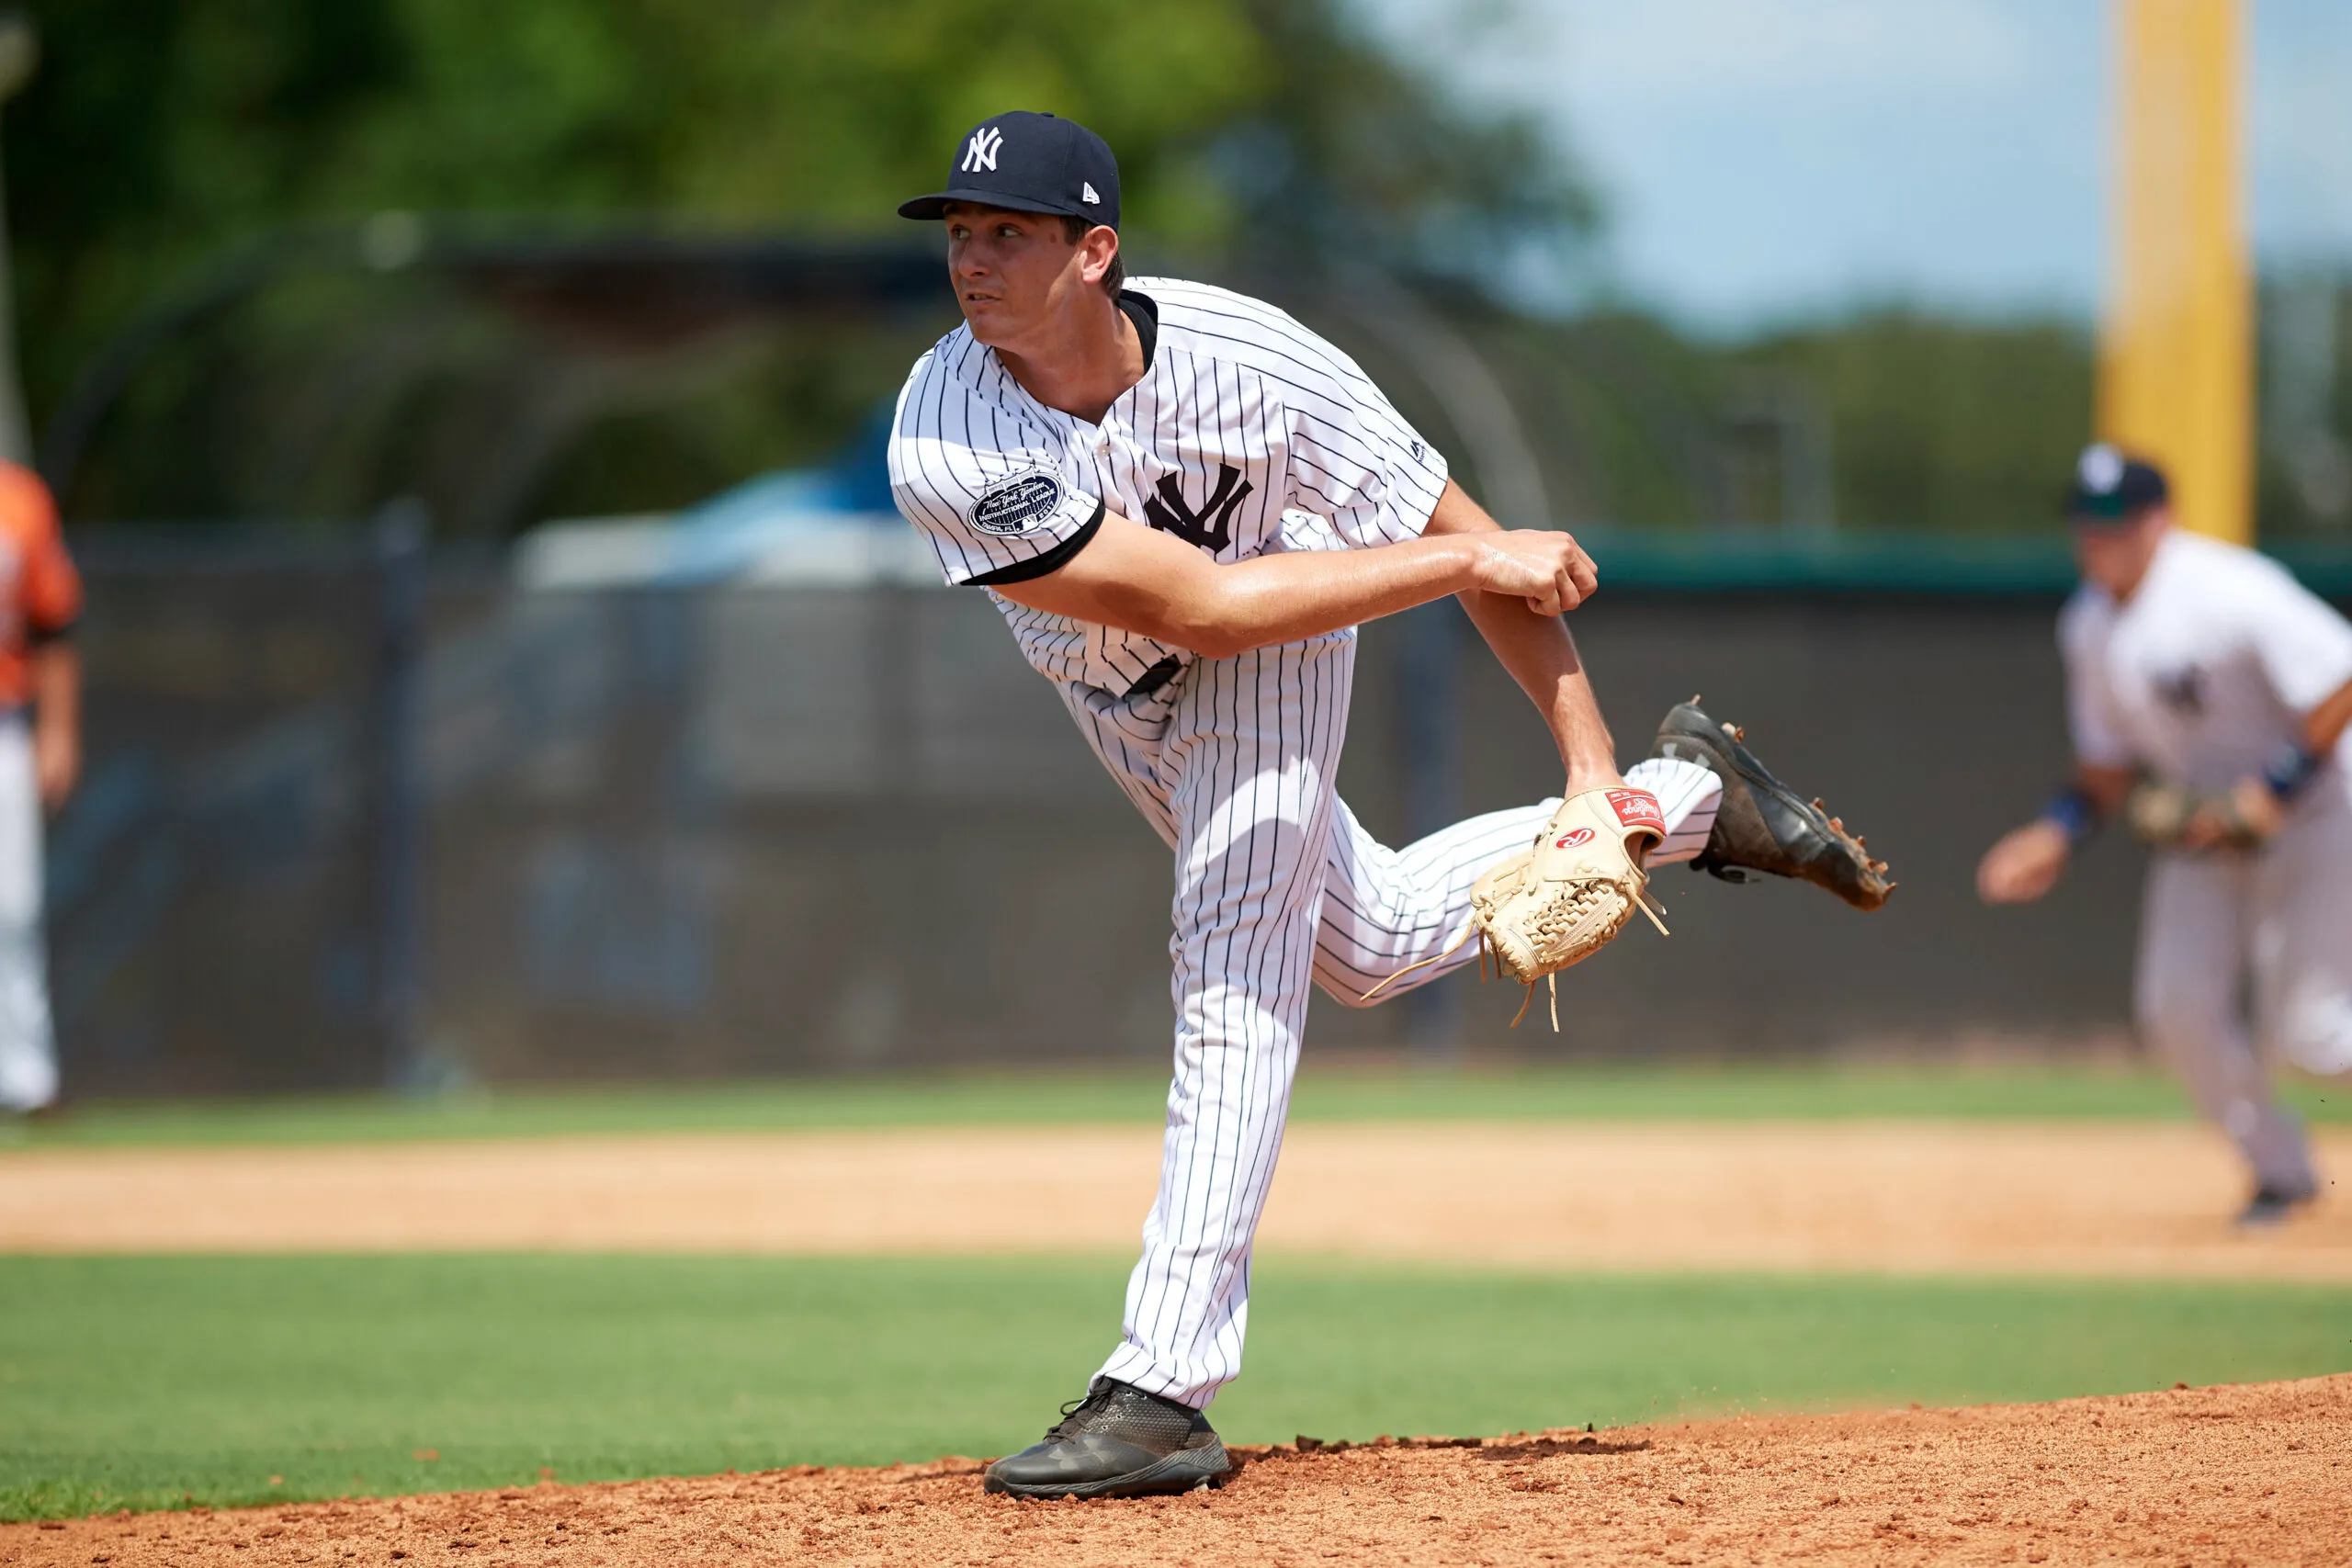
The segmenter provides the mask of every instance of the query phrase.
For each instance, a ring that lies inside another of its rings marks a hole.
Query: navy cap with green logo
[[[2168,500],[2168,484],[2162,471],[2152,463],[2128,454],[2106,442],[2088,446],[2079,457],[2065,504],[2069,521],[2093,526],[2127,521]]]
[[[944,190],[904,202],[899,215],[912,220],[939,220],[950,201],[1080,218],[1116,230],[1120,212],[1117,163],[1107,142],[1085,127],[1047,113],[1012,110],[980,122],[962,141]]]

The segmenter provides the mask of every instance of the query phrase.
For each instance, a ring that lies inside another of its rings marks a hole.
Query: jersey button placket
[[[1134,448],[1121,434],[1114,415],[1106,413],[1096,446],[1104,480],[1105,498],[1114,498],[1122,513],[1131,519],[1139,519],[1141,515],[1133,490],[1135,471]]]

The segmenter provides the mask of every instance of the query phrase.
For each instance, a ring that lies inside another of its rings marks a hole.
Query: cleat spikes
[[[1706,848],[1690,864],[1728,881],[1750,881],[1758,874],[1792,877],[1814,884],[1858,909],[1873,911],[1883,905],[1889,887],[1883,876],[1887,863],[1871,855],[1861,839],[1815,795],[1809,805],[1746,750],[1744,727],[1717,719],[1699,708],[1695,702],[1672,708],[1659,728],[1653,754],[1698,761],[1724,780],[1724,795]]]

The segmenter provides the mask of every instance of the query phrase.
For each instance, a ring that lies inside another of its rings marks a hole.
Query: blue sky
[[[1378,32],[1436,67],[1458,92],[1535,110],[1589,169],[1611,213],[1601,268],[1611,287],[1702,325],[1731,331],[1868,300],[1905,299],[1963,310],[2093,312],[2106,267],[2111,91],[2110,0],[1357,0]],[[2352,0],[2252,0],[2248,199],[2258,263],[2271,268],[2352,262]]]

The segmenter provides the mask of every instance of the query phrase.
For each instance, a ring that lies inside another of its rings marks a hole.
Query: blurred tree
[[[1254,0],[1251,9],[1267,53],[1272,90],[1218,135],[1211,150],[1212,164],[1238,203],[1261,258],[1361,261],[1491,287],[1523,250],[1532,247],[1561,259],[1599,228],[1600,205],[1578,167],[1526,112],[1477,110],[1431,93],[1423,77],[1345,24],[1329,0]]]
[[[2259,297],[2261,379],[2258,402],[2257,537],[2265,540],[2293,536],[2345,538],[2352,530],[2352,281],[2340,267],[2297,269],[2266,279]]]
[[[6,147],[29,397],[37,423],[121,323],[225,253],[299,221],[407,209],[543,233],[568,226],[899,234],[895,200],[936,182],[961,130],[1007,105],[1051,108],[1092,124],[1120,150],[1136,265],[1244,272],[1342,337],[1442,440],[1461,446],[1402,366],[1313,306],[1327,270],[1372,264],[1421,278],[1431,305],[1476,344],[1520,403],[1558,514],[1574,522],[1790,522],[1786,451],[1823,459],[1825,509],[1843,525],[2035,526],[2088,418],[2088,343],[2064,324],[1953,322],[1891,310],[1723,345],[1630,312],[1539,323],[1501,304],[1512,269],[1566,265],[1600,221],[1586,179],[1529,118],[1456,102],[1351,23],[1349,0],[1165,0],[1148,8],[1042,0],[1016,9],[957,0],[40,0],[45,69],[9,116]],[[77,504],[83,515],[348,514],[399,487],[424,490],[450,529],[497,532],[553,513],[669,508],[775,463],[809,461],[838,444],[900,375],[913,340],[770,338],[616,371],[480,322],[419,283],[366,276],[284,289],[148,362]],[[1771,448],[1770,420],[1819,439]],[[502,419],[530,416],[529,460]],[[513,471],[474,484],[493,456]]]
[[[1779,392],[1804,402],[1832,437],[1829,465],[1838,520],[1865,526],[1900,525],[1947,530],[2028,531],[2055,526],[2059,494],[2090,426],[2094,358],[2089,334],[2078,325],[2055,321],[1988,322],[1937,318],[1905,310],[1884,310],[1760,338],[1731,355],[1731,373],[1770,376]]]
[[[1118,147],[1137,235],[1198,251],[1217,246],[1243,221],[1339,244],[1383,234],[1510,230],[1588,214],[1573,179],[1522,122],[1469,117],[1347,28],[1339,0],[1164,0],[1148,7],[1040,0],[1012,8],[978,0],[53,0],[37,6],[49,64],[11,120],[8,150],[33,402],[44,407],[114,325],[224,245],[295,220],[402,209],[438,213],[614,216],[831,231],[887,229],[896,198],[937,181],[958,132],[1009,104],[1052,108],[1088,122]]]
[[[1842,528],[2020,533],[2055,527],[2054,502],[2089,427],[2093,360],[2088,329],[2062,320],[1987,321],[1945,318],[1888,307],[1727,342],[1697,339],[1646,313],[1596,310],[1559,322],[1527,323],[1491,311],[1458,310],[1459,320],[1522,409],[1541,411],[1542,457],[1557,514],[1569,525],[1807,526],[1826,522]]]

